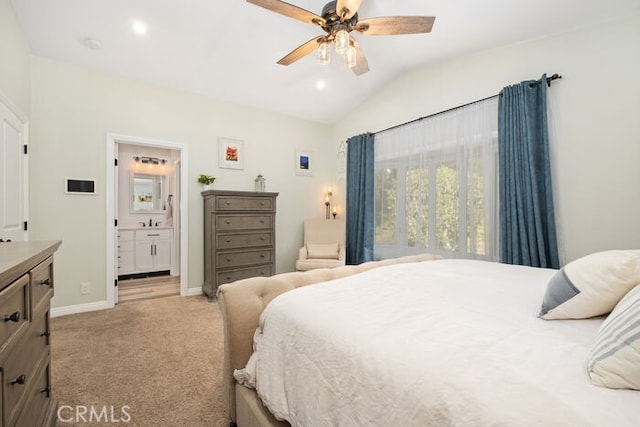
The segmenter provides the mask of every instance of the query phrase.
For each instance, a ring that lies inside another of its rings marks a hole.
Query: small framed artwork
[[[303,150],[296,150],[295,163],[295,170],[297,175],[311,176],[313,168],[313,157],[311,152]]]
[[[244,169],[244,159],[245,155],[244,148],[244,142],[240,140],[221,137],[219,139],[219,162],[218,164],[220,168],[240,169]]]

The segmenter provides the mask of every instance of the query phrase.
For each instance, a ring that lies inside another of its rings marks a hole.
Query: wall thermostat
[[[67,178],[66,181],[65,193],[70,194],[95,194],[95,180],[91,180],[71,179]]]

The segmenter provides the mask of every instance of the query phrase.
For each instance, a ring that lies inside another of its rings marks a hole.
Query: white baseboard
[[[91,303],[74,305],[70,306],[60,307],[51,308],[50,315],[52,318],[55,317],[86,312],[108,309],[113,307],[113,305],[108,304],[107,301],[100,301]]]
[[[51,318],[55,317],[86,312],[96,311],[101,310],[113,308],[114,306],[107,303],[107,301],[100,301],[96,302],[69,306],[52,308],[50,312]],[[195,288],[187,288],[186,294],[180,296],[193,296],[202,295],[202,291],[200,287]]]
[[[181,296],[193,296],[202,295],[202,288],[200,287],[190,287],[186,289],[186,294]]]

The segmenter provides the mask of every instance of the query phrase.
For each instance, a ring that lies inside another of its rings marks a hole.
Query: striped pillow
[[[592,383],[599,386],[617,389],[629,389],[640,390],[640,285],[638,285],[621,300],[602,325],[595,343],[590,353],[588,361],[588,372]]]

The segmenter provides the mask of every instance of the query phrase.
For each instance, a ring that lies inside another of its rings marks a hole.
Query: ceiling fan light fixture
[[[338,54],[343,55],[347,50],[349,46],[349,33],[345,30],[340,30],[335,33],[335,49]]]
[[[363,51],[358,42],[348,35],[354,30],[362,35],[387,35],[418,34],[431,32],[435,17],[431,16],[384,16],[360,20],[358,10],[364,0],[331,0],[326,3],[320,15],[281,0],[245,0],[248,2],[271,11],[321,28],[327,34],[315,37],[299,46],[278,61],[278,64],[288,66],[318,49],[318,61],[322,64],[330,63],[330,57],[328,45],[334,42],[337,54],[342,55],[344,64],[352,70],[355,75],[359,76],[369,71],[368,63]]]
[[[330,44],[327,42],[323,42],[319,44],[318,53],[318,60],[320,64],[325,65],[330,63],[331,57],[331,53]]]
[[[346,50],[344,56],[344,65],[349,68],[352,68],[356,66],[356,61],[357,63],[356,56],[357,58],[356,51],[356,50],[354,46],[350,45]]]

